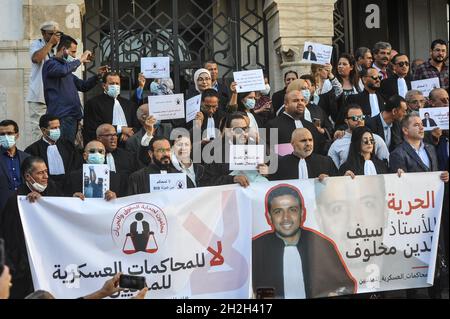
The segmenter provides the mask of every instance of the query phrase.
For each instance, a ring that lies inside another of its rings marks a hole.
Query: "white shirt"
[[[330,156],[338,169],[347,159],[351,142],[351,138],[352,134],[346,131],[344,137],[333,142],[328,152],[328,156]],[[373,134],[375,142],[375,155],[381,160],[389,160],[389,151],[383,139],[377,134]]]
[[[258,130],[259,128],[256,120],[254,116],[251,112],[248,112],[246,113],[250,120],[249,128],[250,126],[250,128]]]
[[[44,137],[43,139],[44,141],[49,144],[48,148],[47,149],[47,153],[49,174],[52,175],[61,175],[65,174],[64,164],[62,158],[56,145],[57,144],[50,144]]]
[[[373,117],[379,114],[380,112],[377,95],[375,94],[369,94],[369,98],[371,111],[371,117]]]
[[[42,77],[42,71],[44,62],[54,55],[52,51],[50,52],[41,63],[32,63],[29,83],[29,87],[27,99],[28,102],[32,102],[45,104],[44,91]],[[46,43],[43,39],[39,39],[31,42],[29,53],[31,59],[34,53],[40,50],[45,47]]]
[[[294,120],[296,128],[303,128],[303,124],[302,124],[301,120],[297,120],[292,117],[291,115],[286,112],[283,113],[289,117]]]
[[[106,160],[108,166],[110,171],[115,172],[116,172],[115,161],[113,155],[111,153],[107,153]]]
[[[301,159],[299,160],[298,169],[298,173],[299,179],[307,179],[309,178],[308,175],[307,165],[305,159]]]
[[[430,168],[430,160],[428,155],[425,149],[424,144],[422,141],[421,143],[418,150],[417,149],[413,147],[413,148],[418,156],[419,156],[423,163],[426,167]]]
[[[284,291],[284,295],[285,299],[302,299],[306,298],[304,279],[303,275],[302,266],[302,262],[297,246],[290,245],[284,247],[283,262]]]
[[[372,160],[365,160],[364,167],[364,175],[366,176],[377,175],[377,172],[374,163],[373,164]]]
[[[210,140],[212,138],[216,138],[215,133],[215,122],[213,117],[208,117],[207,120],[207,140]]]
[[[114,99],[113,113],[113,117],[112,124],[113,125],[117,126],[117,131],[120,135],[121,131],[121,127],[123,126],[127,127],[128,126],[127,122],[126,117],[120,103],[117,99]]]
[[[405,79],[403,78],[398,78],[397,82],[398,90],[398,94],[404,98],[405,98],[406,94],[408,91],[407,85]]]

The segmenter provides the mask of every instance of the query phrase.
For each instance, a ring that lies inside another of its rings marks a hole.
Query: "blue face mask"
[[[107,95],[113,98],[117,98],[119,96],[120,92],[120,85],[108,85]]]
[[[105,156],[104,155],[97,152],[95,153],[89,153],[88,155],[87,164],[104,164],[105,160]]]
[[[61,134],[60,129],[58,128],[56,129],[50,129],[49,132],[49,138],[55,142],[60,138]]]
[[[0,136],[0,146],[1,146],[5,149],[9,149],[13,147],[16,144],[15,135],[2,135],[4,136]]]
[[[247,99],[245,103],[245,106],[249,109],[251,110],[252,108],[253,110],[256,104],[256,100],[254,99]]]
[[[311,95],[310,91],[307,89],[305,90],[303,90],[301,91],[307,103],[309,103]]]

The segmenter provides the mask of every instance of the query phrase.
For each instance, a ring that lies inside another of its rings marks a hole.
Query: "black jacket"
[[[361,106],[362,109],[365,116],[372,117],[371,110],[370,102],[369,93],[366,89],[364,91],[360,93],[355,95],[351,95],[347,97],[347,105],[352,103]],[[380,112],[384,111],[385,102],[381,94],[377,92],[378,93],[375,93],[377,96],[379,107]],[[376,114],[372,115],[375,116]]]
[[[394,120],[391,130],[391,143],[388,148],[391,153],[403,140],[403,135],[401,129],[400,123]],[[379,135],[386,143],[386,138],[385,138],[383,125],[381,121],[381,112],[380,114],[367,120],[365,123],[368,128],[370,128],[373,133]]]

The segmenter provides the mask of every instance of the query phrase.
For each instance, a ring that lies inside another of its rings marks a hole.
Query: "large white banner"
[[[255,183],[245,189],[235,185],[179,190],[121,198],[108,203],[101,199],[43,198],[32,204],[21,198],[19,204],[35,288],[47,290],[59,298],[75,298],[95,291],[108,279],[118,272],[135,275],[145,276],[149,287],[148,298],[251,298],[259,289],[270,290],[278,297],[291,298],[309,298],[430,286],[433,281],[444,186],[439,177],[439,172],[405,174],[400,178],[395,175],[345,177],[327,178],[323,183],[313,179]],[[113,297],[129,297],[133,293],[125,291]],[[296,245],[298,253],[292,254],[291,247]],[[293,282],[300,283],[298,288]]]
[[[101,199],[88,199],[84,201],[74,198],[41,198],[38,203],[31,204],[22,198],[19,203],[35,289],[43,289],[51,292],[58,298],[77,298],[98,290],[104,282],[118,272],[146,277],[149,290],[146,298],[248,298],[251,258],[249,254],[251,239],[251,215],[232,185],[218,188],[206,188],[132,196],[107,202]],[[113,297],[129,297],[132,293],[124,291]]]

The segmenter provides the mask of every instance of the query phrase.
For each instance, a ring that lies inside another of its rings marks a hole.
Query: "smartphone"
[[[321,120],[316,118],[313,118],[313,122],[314,126],[319,127],[321,126]]]
[[[5,251],[4,240],[0,238],[0,276],[3,272],[5,263]]]
[[[140,290],[146,287],[146,281],[145,277],[141,276],[124,275],[122,274],[119,279],[119,287],[122,288],[126,288]]]
[[[272,287],[262,287],[256,289],[256,299],[274,299],[275,297],[275,289]]]

